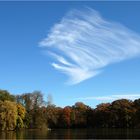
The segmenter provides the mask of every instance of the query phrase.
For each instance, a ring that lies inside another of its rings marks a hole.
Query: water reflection
[[[16,132],[12,131],[8,131],[6,132],[0,132],[0,138],[3,139],[16,139]]]
[[[0,139],[121,139],[140,139],[140,130],[138,129],[62,129],[56,129],[54,130],[43,131],[41,130],[24,130],[16,132],[14,131],[0,132]]]

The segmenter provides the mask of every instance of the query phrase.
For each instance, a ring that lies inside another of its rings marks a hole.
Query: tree
[[[102,128],[109,127],[111,122],[110,123],[111,119],[111,116],[110,103],[102,103],[98,105],[97,106],[97,107],[94,111],[93,115],[93,119],[94,123],[93,121],[93,126],[100,127],[104,127]]]
[[[23,128],[24,126],[24,122],[26,110],[25,109],[22,105],[18,103],[17,106],[17,115],[18,113],[17,120],[17,128]]]
[[[16,123],[18,114],[17,113],[17,108],[16,103],[10,101],[6,101],[2,102],[1,100],[0,105],[0,129],[3,130],[14,130],[16,127]]]
[[[64,128],[69,128],[71,125],[71,107],[67,106],[63,108],[62,111],[61,117],[60,120],[63,125]]]
[[[131,100],[123,99],[119,99],[121,100],[117,100],[113,102],[112,102],[111,106],[111,110],[113,114],[113,116],[114,124],[112,124],[116,127],[125,128],[134,126],[133,125],[133,117],[135,113],[135,110],[133,106],[133,102]]]
[[[136,99],[134,102],[135,113],[134,122],[134,126],[138,128],[140,128],[140,118],[139,120],[140,116],[140,99]]]
[[[32,108],[33,110],[32,103],[32,94],[30,93],[24,93],[26,94],[18,95],[16,97],[16,102],[22,104],[25,108],[28,113]]]
[[[61,112],[62,109],[58,107],[57,107],[54,105],[49,105],[51,106],[47,106],[46,109],[46,118],[48,123],[48,127],[51,128],[55,128],[60,126],[60,121],[59,120]]]
[[[86,112],[88,108],[89,107],[84,104],[85,103],[80,102],[76,102],[74,106],[72,107],[73,109],[74,114],[75,118],[75,125],[74,123],[75,127],[85,127],[87,123],[87,116]]]
[[[72,106],[76,109],[83,109],[83,110],[87,109],[87,105],[83,104],[85,103],[80,102],[76,102],[74,106]]]
[[[46,108],[44,107],[40,107],[42,108],[38,108],[36,112],[38,113],[34,114],[34,115],[36,119],[34,123],[34,127],[36,128],[43,129],[43,130],[47,129],[48,126],[46,116],[45,117],[46,112]]]
[[[35,91],[31,93],[26,93],[21,95],[17,95],[16,98],[17,103],[19,103],[23,105],[26,109],[27,113],[28,112],[32,110],[35,110],[40,107],[44,105],[45,103],[45,101],[43,99],[43,94],[39,91]]]
[[[88,107],[86,112],[87,120],[87,127],[90,127],[88,128],[95,127],[93,125],[95,120],[93,118],[94,110],[90,107]]]
[[[44,117],[42,114],[42,113],[41,109],[44,104],[45,106],[45,101],[43,99],[43,94],[39,91],[35,91],[31,93],[27,93],[20,95],[16,96],[16,100],[18,104],[19,103],[22,104],[25,108],[26,109],[25,120],[26,127],[31,128],[40,128],[41,122],[43,125],[43,121],[40,120],[44,120],[45,115]]]
[[[17,128],[23,128],[24,126],[24,122],[23,122],[25,115],[25,108],[20,104],[16,104],[15,102],[7,101],[0,101],[0,129],[3,130],[13,130]]]
[[[15,97],[13,95],[9,95],[11,94],[7,91],[5,90],[0,90],[0,100],[3,101],[7,100],[10,101],[15,101]]]
[[[42,115],[42,111],[41,108],[43,105],[44,104],[43,95],[40,91],[34,91],[32,94],[32,105],[33,109],[31,111],[32,121],[33,125],[32,123],[33,128],[39,128],[42,126],[40,125],[46,122],[43,121],[45,116]]]
[[[34,91],[32,94],[32,99],[31,97],[32,101],[33,109],[35,110],[40,107],[43,106],[45,101],[43,99],[43,94],[39,91]]]

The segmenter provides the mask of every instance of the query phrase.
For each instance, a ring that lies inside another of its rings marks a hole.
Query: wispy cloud
[[[86,100],[91,100],[106,101],[111,101],[119,99],[125,99],[136,100],[134,99],[140,98],[140,94],[118,94],[114,95],[102,96],[96,96],[88,97],[76,98],[76,100],[81,100],[85,101]]]
[[[40,45],[45,47],[47,50],[51,51],[53,55],[58,62],[53,62],[52,65],[57,70],[61,71],[70,77],[68,82],[71,84],[76,84],[87,79],[97,75],[101,72],[102,68],[110,64],[118,62],[127,59],[140,55],[140,36],[134,32],[122,25],[105,19],[96,11],[87,7],[86,9],[82,10],[73,10],[66,14],[59,23],[56,23],[52,28],[50,32],[47,37],[40,42]]]

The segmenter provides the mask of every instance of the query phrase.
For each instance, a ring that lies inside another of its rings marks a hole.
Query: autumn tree
[[[110,126],[111,116],[110,103],[102,103],[98,105],[97,106],[93,113],[93,122],[92,123],[94,127],[104,127],[102,128],[106,127],[109,127]]]
[[[75,120],[75,125],[74,123],[75,127],[85,127],[87,123],[87,117],[86,113],[88,106],[87,107],[84,103],[80,102],[76,102],[74,106],[72,107],[74,112]]]
[[[114,123],[113,125],[116,127],[125,128],[129,127],[133,125],[133,117],[135,113],[135,110],[133,106],[133,102],[131,100],[123,99],[119,99],[121,100],[117,100],[113,102],[112,101],[111,108],[111,112],[113,113],[113,117]]]
[[[13,130],[16,128],[17,114],[18,116],[17,111],[16,103],[9,101],[0,101],[0,129],[3,130]]]
[[[22,105],[18,103],[17,106],[17,122],[16,127],[19,128],[24,128],[25,127],[24,122],[26,110],[25,109]]]
[[[136,128],[140,128],[140,118],[139,120],[140,116],[140,99],[136,99],[134,102],[134,107],[136,112],[135,113],[134,121],[134,125]]]
[[[72,112],[71,107],[67,106],[63,108],[62,111],[60,118],[60,122],[63,124],[61,126],[65,128],[69,128],[71,125],[71,110]]]

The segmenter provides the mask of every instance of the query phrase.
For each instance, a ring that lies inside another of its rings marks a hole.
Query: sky
[[[0,2],[0,88],[7,90],[13,94],[19,94],[31,92],[35,90],[41,90],[46,100],[48,93],[52,95],[54,104],[63,107],[67,105],[73,105],[75,102],[80,101],[93,107],[102,102],[110,102],[117,99],[126,98],[133,100],[140,97],[140,25],[140,2],[119,2],[87,1],[55,1],[51,2],[47,1],[37,2],[12,2]]]

